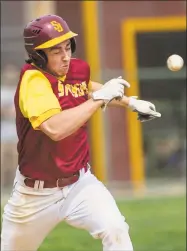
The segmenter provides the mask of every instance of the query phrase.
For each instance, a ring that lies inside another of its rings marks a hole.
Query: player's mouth
[[[62,65],[61,68],[66,69],[70,66],[68,65]]]

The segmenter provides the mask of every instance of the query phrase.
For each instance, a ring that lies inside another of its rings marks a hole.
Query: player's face
[[[45,49],[44,51],[46,54],[48,59],[47,66],[47,70],[56,76],[63,76],[67,74],[69,67],[71,56],[71,44],[70,40],[67,40],[51,48]]]

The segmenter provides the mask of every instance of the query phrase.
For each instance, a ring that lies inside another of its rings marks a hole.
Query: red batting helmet
[[[76,42],[74,37],[78,35],[77,34],[71,31],[68,26],[66,22],[60,17],[55,15],[47,15],[40,17],[28,23],[24,30],[24,34],[25,48],[27,52],[30,59],[38,66],[44,69],[47,62],[47,58],[45,54],[42,50],[43,49],[49,48],[54,46],[69,39],[70,39],[71,43],[71,47],[72,53],[75,52],[76,46]]]

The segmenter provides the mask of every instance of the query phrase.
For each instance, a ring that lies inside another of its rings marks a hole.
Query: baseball
[[[182,57],[178,55],[174,54],[172,55],[169,57],[168,56],[167,63],[167,67],[172,71],[179,71],[183,66],[184,62]]]

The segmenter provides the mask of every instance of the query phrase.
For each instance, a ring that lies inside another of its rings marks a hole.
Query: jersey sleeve
[[[34,129],[38,129],[39,125],[52,116],[60,112],[61,108],[59,102],[57,98],[53,92],[50,82],[48,80],[40,71],[36,70],[29,70],[24,73],[20,84],[19,95],[19,106],[22,113],[24,117],[28,118],[31,123],[31,124]]]

